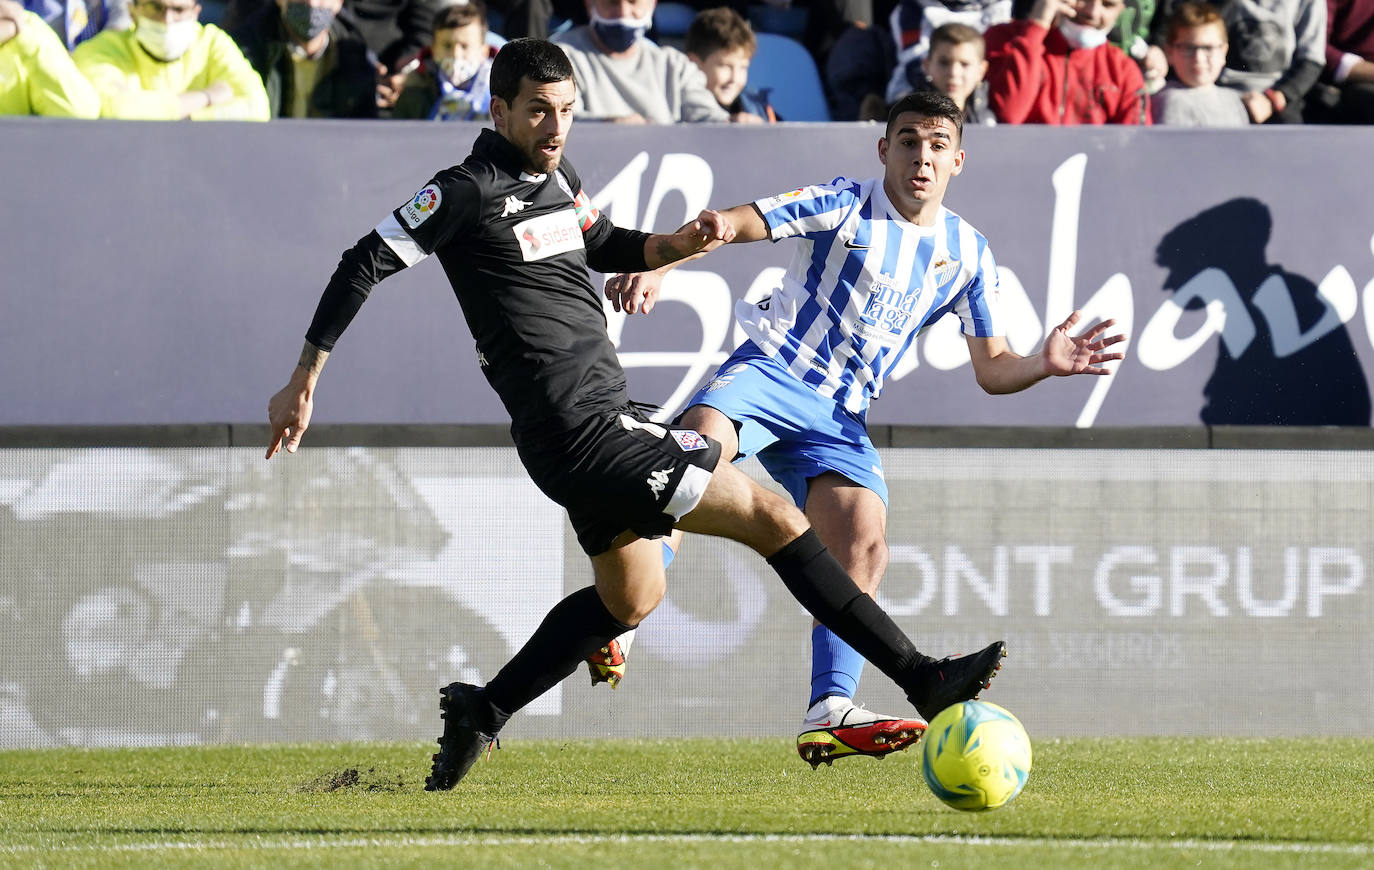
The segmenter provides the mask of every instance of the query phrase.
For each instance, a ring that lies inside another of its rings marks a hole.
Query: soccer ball
[[[980,701],[965,701],[946,708],[931,720],[923,740],[922,763],[924,777],[933,794],[952,808],[971,811],[994,809],[1003,806],[1019,794],[1026,782],[1031,768],[1032,752],[1029,738],[1023,726],[1010,712],[997,705]]]

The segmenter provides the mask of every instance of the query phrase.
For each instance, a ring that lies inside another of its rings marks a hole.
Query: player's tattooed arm
[[[270,459],[283,448],[289,453],[295,453],[309,424],[313,409],[313,392],[320,373],[330,353],[307,341],[287,384],[270,398],[268,405],[268,416],[271,433],[265,458]]]
[[[645,247],[645,260],[651,270],[710,251],[732,240],[735,234],[734,227],[718,212],[704,209],[698,217],[674,233],[651,236]]]
[[[304,345],[297,364],[298,368],[304,369],[306,373],[314,377],[318,376],[329,356],[329,352],[319,348],[307,341]]]

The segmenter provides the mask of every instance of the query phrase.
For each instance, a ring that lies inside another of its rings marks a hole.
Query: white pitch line
[[[1015,836],[811,834],[619,834],[602,836],[581,834],[515,835],[458,834],[417,838],[405,835],[358,838],[280,839],[262,838],[191,840],[116,844],[91,844],[70,846],[0,845],[0,854],[33,854],[99,851],[129,852],[194,851],[248,849],[260,851],[391,847],[415,847],[632,844],[637,843],[768,843],[795,844],[833,842],[1056,848],[1229,851],[1292,854],[1374,855],[1374,844],[1294,841],[1274,842],[1235,840],[1019,837]]]

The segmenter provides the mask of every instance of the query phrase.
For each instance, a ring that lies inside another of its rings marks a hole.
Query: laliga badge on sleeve
[[[438,186],[431,184],[421,189],[400,211],[405,223],[412,229],[416,228],[436,211],[441,201],[441,194]]]

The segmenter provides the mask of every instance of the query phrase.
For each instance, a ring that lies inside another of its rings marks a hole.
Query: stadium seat
[[[687,32],[696,14],[696,10],[686,3],[678,2],[662,2],[657,4],[653,14],[653,22],[652,35],[657,44],[682,49],[684,45]]]
[[[677,2],[662,2],[657,4],[653,14],[653,25],[654,29],[660,37],[684,37],[690,25],[696,14],[696,10],[687,3]]]
[[[198,16],[199,24],[212,24],[219,26],[227,14],[228,0],[203,0],[200,4],[201,10]]]
[[[828,105],[818,71],[812,57],[805,47],[791,38],[771,33],[756,33],[757,50],[750,64],[747,86],[753,90],[768,89],[769,100],[782,120],[820,122],[831,121]]]
[[[778,7],[761,4],[752,4],[748,10],[748,18],[751,26],[756,33],[773,33],[800,40],[805,32],[810,11],[804,5],[798,6]]]

